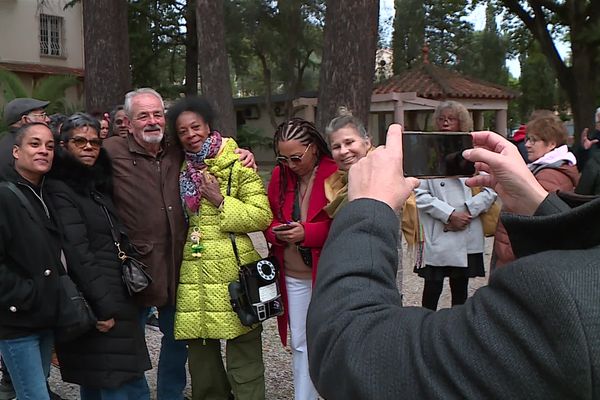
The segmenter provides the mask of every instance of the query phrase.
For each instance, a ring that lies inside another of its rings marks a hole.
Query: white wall
[[[14,62],[38,64],[77,68],[84,68],[83,43],[82,7],[79,3],[73,7],[63,10],[66,0],[46,0],[43,6],[38,6],[38,0],[0,0],[0,62]],[[63,17],[63,39],[62,44],[64,51],[62,57],[41,56],[39,43],[40,33],[39,17],[40,13]]]

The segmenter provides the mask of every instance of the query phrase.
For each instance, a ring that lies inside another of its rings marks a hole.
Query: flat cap
[[[5,105],[4,110],[4,117],[6,124],[10,126],[19,121],[22,116],[28,113],[33,110],[45,108],[51,102],[30,98],[18,98],[11,101]]]

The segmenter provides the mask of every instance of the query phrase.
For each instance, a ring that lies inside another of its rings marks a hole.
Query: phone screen
[[[473,148],[472,137],[469,133],[449,132],[404,132],[403,137],[403,161],[404,175],[414,177],[427,177],[431,178],[438,177],[471,176],[475,173],[475,164],[461,157],[463,150]]]

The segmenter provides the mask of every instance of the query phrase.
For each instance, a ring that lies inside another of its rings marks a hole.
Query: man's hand
[[[348,200],[350,201],[361,198],[369,198],[381,201],[387,204],[394,210],[399,210],[414,189],[420,185],[417,178],[405,178],[403,170],[402,127],[395,123],[388,128],[386,146],[380,146],[351,167],[349,173]]]
[[[234,149],[234,153],[238,154],[239,156],[240,161],[244,167],[252,168],[255,172],[257,170],[257,166],[255,162],[255,158],[253,153],[246,149],[240,148]]]
[[[548,194],[527,167],[515,146],[500,135],[490,131],[472,132],[474,148],[463,151],[463,157],[468,160],[474,162],[477,170],[486,172],[490,175],[480,174],[466,180],[467,186],[486,186],[495,190],[499,195],[506,210],[515,213],[525,215],[533,215],[535,211]]]
[[[582,147],[586,150],[588,150],[595,144],[599,142],[599,139],[595,139],[591,140],[588,138],[589,130],[590,129],[586,128],[582,131],[581,136],[581,143]]]

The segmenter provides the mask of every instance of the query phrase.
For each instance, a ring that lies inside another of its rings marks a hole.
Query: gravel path
[[[266,387],[267,391],[266,400],[284,400],[293,399],[293,391],[291,367],[291,353],[289,349],[282,346],[278,336],[276,323],[273,318],[264,324],[263,341],[263,349],[266,374]],[[420,306],[423,281],[408,267],[403,270],[403,282],[404,304],[408,306]],[[78,386],[63,383],[60,378],[60,373],[57,368],[52,367],[50,384],[54,391],[66,400],[74,400],[79,399]],[[154,367],[156,367],[160,345],[161,334],[156,327],[147,326],[146,331],[147,344],[149,349]],[[266,251],[266,244],[261,234],[252,234],[253,240],[258,251],[264,255]],[[469,296],[479,288],[487,283],[487,278],[470,279],[469,290]],[[440,307],[445,308],[450,306],[450,294],[447,280],[440,301]],[[485,263],[487,272],[489,270],[489,262],[493,238],[487,238],[486,242]],[[148,381],[151,387],[151,391],[155,393],[156,368],[147,373]],[[188,384],[186,395],[191,397],[191,389]]]

